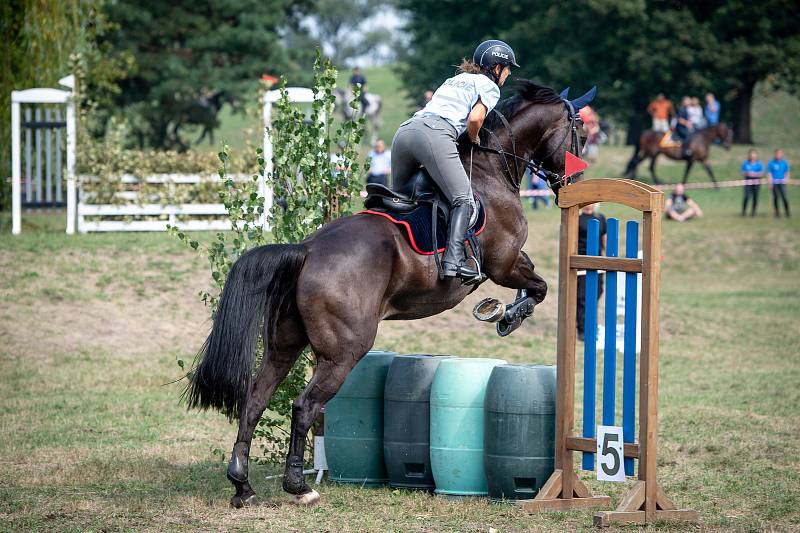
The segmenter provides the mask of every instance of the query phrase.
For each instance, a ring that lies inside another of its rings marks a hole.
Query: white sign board
[[[619,426],[607,426],[599,425],[597,429],[597,479],[603,481],[610,481],[625,482],[625,478],[623,445],[623,428]]]

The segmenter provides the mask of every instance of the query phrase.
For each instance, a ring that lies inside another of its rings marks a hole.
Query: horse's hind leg
[[[228,479],[233,483],[236,491],[230,502],[236,508],[253,503],[255,499],[255,493],[249,483],[248,476],[248,464],[251,443],[255,429],[273,393],[289,372],[300,354],[308,343],[302,323],[298,316],[281,318],[277,326],[275,346],[271,346],[267,337],[267,351],[257,376],[253,382],[245,409],[240,415],[237,439],[233,449],[227,472]]]
[[[686,166],[682,181],[683,184],[685,185],[687,182],[689,174],[695,160],[689,159],[686,164]]]
[[[718,189],[719,187],[712,169],[710,164],[706,161],[703,161],[702,163],[704,167],[712,181],[714,185],[715,189]]]
[[[315,331],[324,331],[317,340],[310,334],[312,347],[317,357],[317,365],[313,377],[302,393],[293,404],[290,444],[283,481],[283,487],[285,491],[296,496],[296,503],[308,505],[316,502],[319,498],[318,494],[306,484],[303,474],[303,465],[306,436],[312,424],[317,417],[323,404],[332,398],[340,388],[346,377],[355,365],[373,345],[377,329],[377,320],[364,317],[351,321],[349,317],[341,317],[316,326]]]
[[[654,184],[659,184],[661,183],[657,176],[655,171],[656,161],[658,157],[659,153],[657,153],[651,157],[651,161],[649,166],[649,170],[651,175],[652,180]]]

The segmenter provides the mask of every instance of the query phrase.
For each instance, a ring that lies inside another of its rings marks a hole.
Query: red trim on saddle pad
[[[410,226],[406,221],[396,219],[389,214],[381,211],[368,209],[355,214],[365,214],[378,215],[383,217],[398,225],[402,225],[405,229],[408,236],[411,247],[417,253],[423,255],[433,255],[434,251],[422,251],[417,244]],[[484,207],[484,212],[483,223],[479,229],[474,233],[476,237],[482,233],[486,226],[488,218],[488,214]],[[445,251],[446,247],[442,247],[438,249],[439,254]]]

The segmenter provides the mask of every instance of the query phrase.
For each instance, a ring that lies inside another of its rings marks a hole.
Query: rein
[[[581,149],[580,141],[577,131],[578,114],[569,100],[563,99],[564,104],[569,118],[569,124],[565,129],[564,135],[560,142],[545,156],[540,159],[528,158],[517,155],[515,135],[510,123],[502,113],[495,108],[491,111],[496,113],[508,132],[511,139],[512,152],[503,151],[502,144],[494,131],[484,128],[493,137],[500,148],[498,149],[482,145],[474,146],[480,150],[503,156],[509,177],[515,180],[516,189],[520,187],[521,180],[519,174],[517,161],[523,162],[525,167],[530,168],[532,172],[544,178],[551,189],[555,187],[563,187],[571,182],[570,177],[550,171],[544,167],[544,162],[563,146],[568,136],[572,135],[572,144],[570,152],[579,157]],[[514,170],[513,177],[508,161],[509,157],[514,159]]]

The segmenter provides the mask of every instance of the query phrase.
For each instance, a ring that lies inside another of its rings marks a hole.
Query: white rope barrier
[[[688,183],[684,185],[685,189],[704,189],[725,188],[740,187],[746,185],[758,185],[756,184],[767,185],[767,179],[747,179],[745,180],[733,180],[717,182],[717,184],[710,182]],[[535,190],[520,190],[520,197],[543,197],[554,196],[554,193],[549,189],[537,189]],[[674,189],[677,184],[673,183],[669,184],[653,185],[657,188],[663,191],[670,191]],[[799,185],[800,181],[791,181],[786,185]],[[362,191],[359,195],[363,198],[367,196],[366,191]]]

